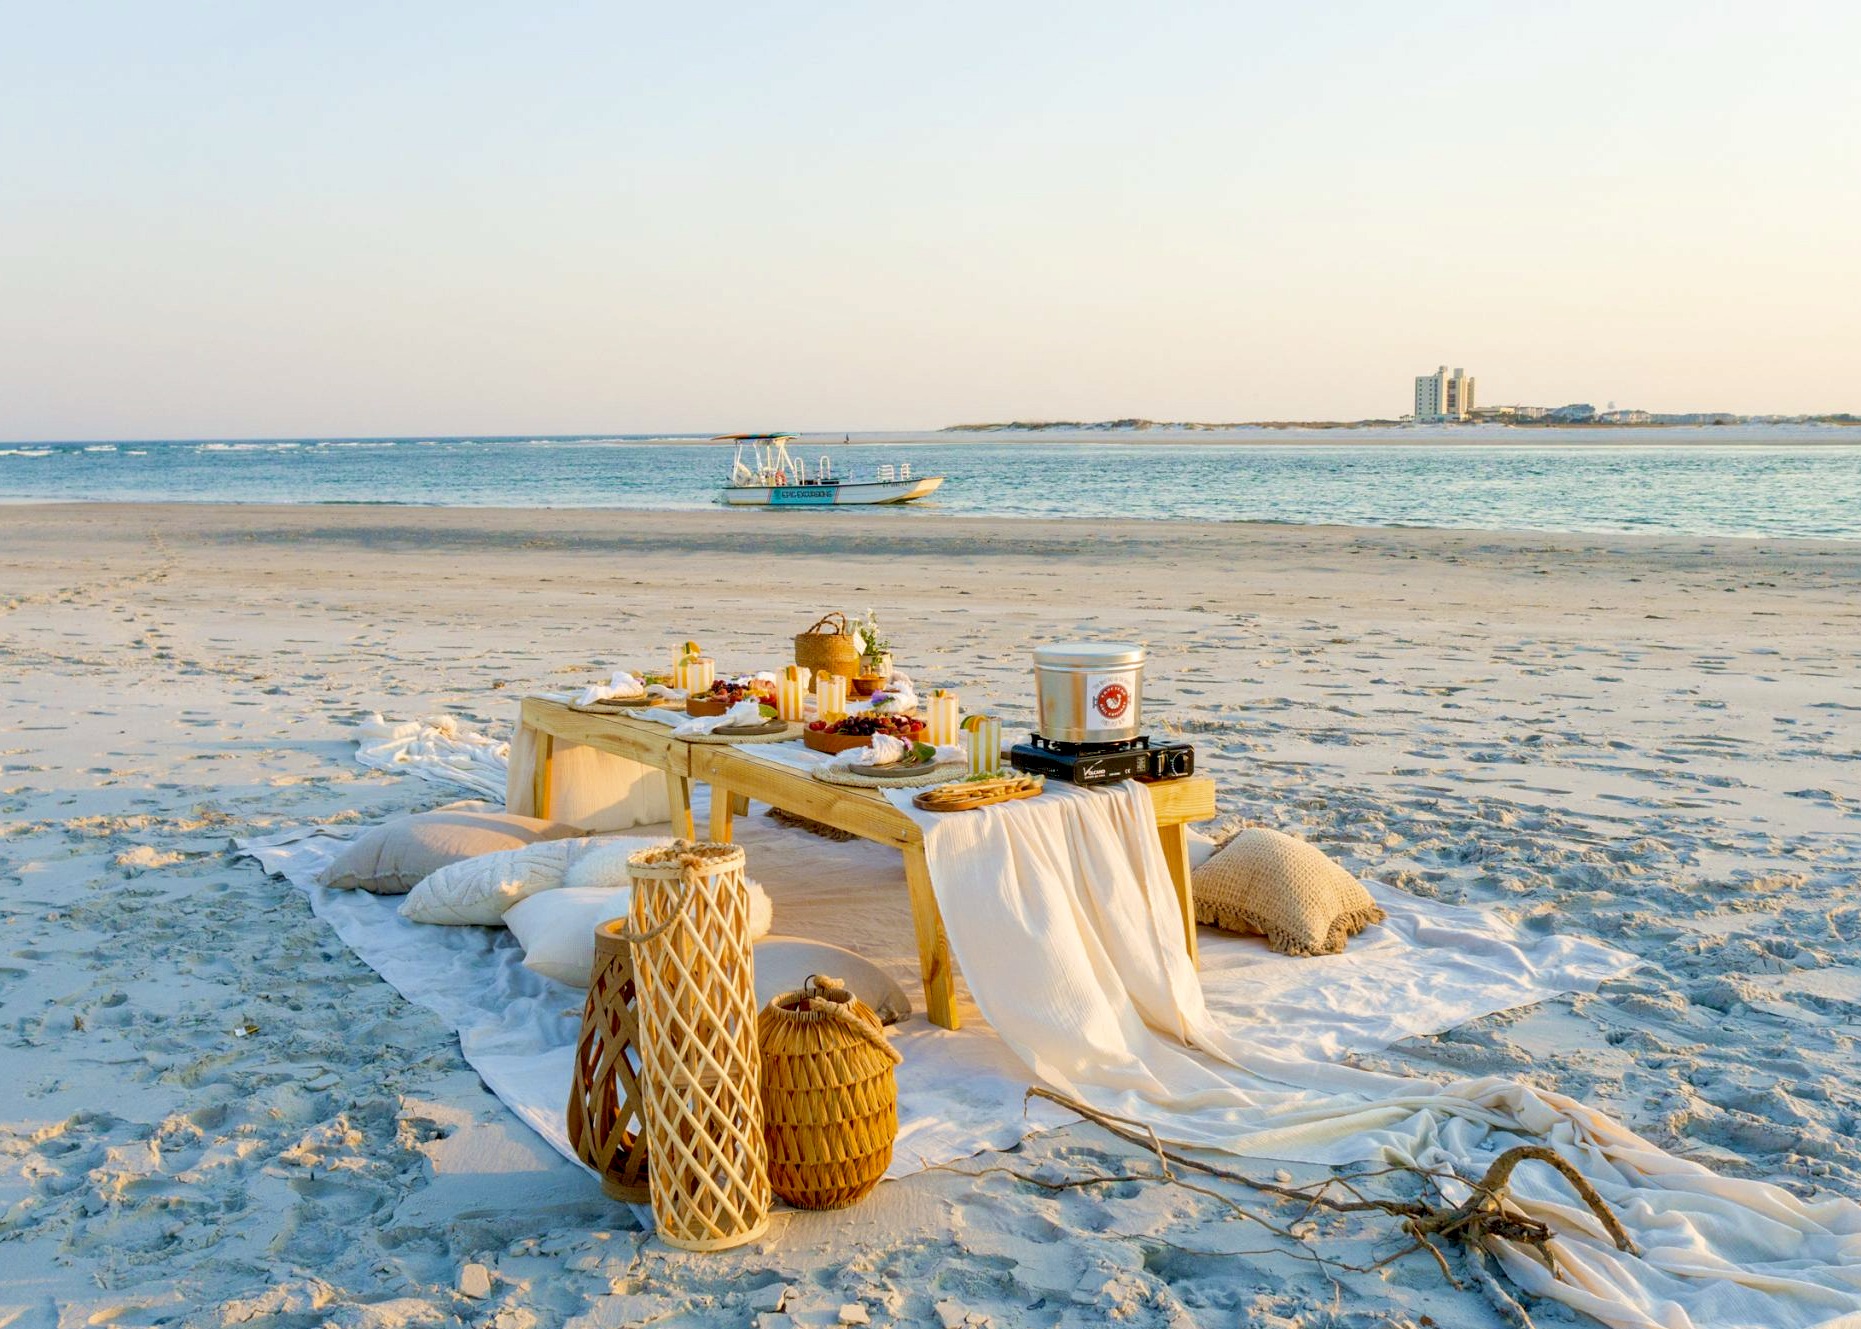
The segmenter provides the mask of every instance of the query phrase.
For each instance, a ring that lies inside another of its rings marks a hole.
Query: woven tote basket
[[[647,1204],[649,1197],[638,1049],[638,1010],[631,949],[623,937],[626,920],[610,920],[595,928],[595,956],[575,1055],[574,1072],[567,1112],[568,1137],[579,1158],[600,1175],[605,1193],[626,1203]]]
[[[626,939],[631,943],[640,1014],[639,1042],[650,1197],[660,1237],[670,1245],[694,1251],[719,1251],[753,1240],[766,1231],[771,1200],[762,1121],[748,898],[742,850],[731,845],[682,840],[637,852],[628,859],[633,895]]]
[[[813,670],[816,674],[829,673],[852,679],[859,675],[859,655],[856,640],[844,613],[834,612],[823,616],[808,630],[795,636],[795,663]]]
[[[782,994],[758,1018],[770,1179],[774,1192],[790,1204],[807,1209],[836,1209],[855,1203],[876,1186],[889,1165],[898,1128],[895,1068],[902,1058],[886,1037],[879,1017],[836,979],[813,975],[804,991]]]

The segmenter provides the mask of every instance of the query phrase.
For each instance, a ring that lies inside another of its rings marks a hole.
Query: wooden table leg
[[[532,816],[545,821],[550,818],[553,789],[554,735],[546,733],[537,733],[535,741],[532,780]]]
[[[1159,832],[1163,853],[1168,866],[1182,916],[1187,953],[1192,965],[1199,967],[1198,946],[1189,852],[1188,825],[1179,823],[1174,825],[1159,825]]]
[[[941,917],[932,886],[924,849],[921,843],[904,848],[904,863],[920,957],[921,973],[928,1015],[933,1023],[951,1031],[961,1027],[955,1001],[953,967]]]
[[[732,842],[732,818],[737,797],[722,786],[712,782],[710,790],[709,837],[712,842],[727,843]]]
[[[691,803],[691,781],[687,778],[678,776],[669,771],[665,774],[671,817],[671,828],[676,837],[691,840],[696,838]]]

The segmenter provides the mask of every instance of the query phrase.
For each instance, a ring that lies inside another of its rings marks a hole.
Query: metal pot
[[[1073,743],[1119,742],[1141,736],[1141,693],[1146,654],[1142,647],[1130,644],[1077,642],[1048,645],[1034,649],[1040,736],[1050,741]]]

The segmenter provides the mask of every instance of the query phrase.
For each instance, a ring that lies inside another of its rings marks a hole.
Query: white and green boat
[[[798,436],[791,434],[749,434],[720,436],[715,441],[733,441],[737,446],[730,479],[720,494],[724,505],[792,508],[900,504],[927,497],[943,483],[943,476],[913,476],[911,463],[879,465],[870,478],[842,478],[834,474],[829,457],[822,455],[811,472],[805,461],[792,457],[787,445]]]

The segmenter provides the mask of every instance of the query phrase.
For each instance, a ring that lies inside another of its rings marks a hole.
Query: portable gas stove
[[[1129,779],[1152,781],[1187,777],[1194,773],[1194,747],[1181,744],[1153,744],[1147,736],[1123,741],[1076,743],[1048,740],[1037,734],[1010,749],[1009,760],[1014,769],[1086,786],[1107,784]]]

